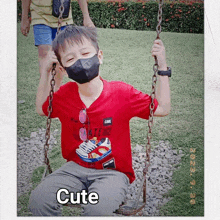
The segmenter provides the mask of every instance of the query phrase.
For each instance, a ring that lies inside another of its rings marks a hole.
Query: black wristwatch
[[[158,75],[171,77],[171,67],[167,67],[167,70],[165,71],[158,70]]]

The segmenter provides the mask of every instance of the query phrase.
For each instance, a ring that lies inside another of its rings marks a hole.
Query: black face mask
[[[94,56],[90,58],[82,59],[77,60],[74,64],[69,67],[65,67],[65,69],[70,79],[71,79],[81,84],[89,82],[97,76],[98,76],[99,70],[99,66],[100,64],[97,55],[94,55]]]

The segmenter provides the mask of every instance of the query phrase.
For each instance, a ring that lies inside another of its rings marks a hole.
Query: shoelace
[[[97,146],[90,141],[86,142],[82,142],[84,143],[80,144],[79,149],[87,153],[89,153],[97,147]]]

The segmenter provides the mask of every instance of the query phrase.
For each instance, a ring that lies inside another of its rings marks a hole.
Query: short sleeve
[[[59,116],[59,95],[56,94],[58,93],[54,93],[53,96],[52,105],[52,109],[51,118],[55,118]],[[49,100],[49,97],[48,95],[47,99],[42,106],[42,109],[45,115],[48,116],[49,111],[48,113]]]
[[[131,117],[139,117],[145,119],[149,119],[150,111],[151,98],[149,95],[142,92],[138,90],[133,87],[131,87],[130,92],[130,101]],[[154,111],[152,112],[155,112],[158,106],[158,102],[155,98],[154,101],[154,105],[155,103]]]
[[[52,107],[52,111],[51,118],[56,118],[56,117],[60,118],[63,113],[64,109],[68,106],[69,100],[74,100],[74,94],[76,94],[78,88],[76,83],[74,82],[68,82],[60,87],[58,91],[57,91],[53,94]],[[48,115],[49,95],[47,98],[47,99],[42,106],[42,109],[45,115]]]
[[[60,116],[59,115],[62,110],[63,107],[64,109],[65,101],[66,97],[68,97],[67,93],[68,93],[72,85],[70,82],[61,86],[58,91],[54,92],[52,102],[52,109],[51,118],[55,118]],[[42,106],[42,109],[45,115],[48,116],[49,96],[48,95],[47,99]],[[73,87],[74,89],[74,86]]]

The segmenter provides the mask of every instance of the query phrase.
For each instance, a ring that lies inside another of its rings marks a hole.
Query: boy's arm
[[[55,92],[59,89],[62,84],[63,74],[64,76],[65,72],[60,65],[53,51],[51,51],[51,53],[49,57],[48,56],[48,61],[43,72],[45,74],[41,74],[38,88],[36,98],[36,110],[39,115],[43,116],[45,115],[42,109],[42,107],[48,96],[50,92],[51,88],[51,84],[50,84],[52,76],[51,72],[53,63],[56,63],[56,68],[55,83],[54,92]],[[58,70],[59,68],[59,72]]]
[[[82,12],[83,16],[83,22],[84,26],[91,27],[95,27],[95,26],[92,21],[89,15],[87,0],[78,0],[78,3]]]
[[[156,91],[155,96],[158,102],[158,106],[154,114],[154,116],[156,116],[160,117],[168,115],[170,112],[171,107],[170,92],[169,80],[168,76],[164,76],[158,75],[157,78]],[[165,49],[163,44],[161,40],[155,40],[152,49],[152,56],[156,56],[158,61],[158,70],[166,71],[167,70],[167,66],[165,56]]]
[[[22,10],[21,25],[21,31],[24,36],[27,36],[29,32],[30,28],[30,21],[28,17],[28,12],[29,14],[30,8],[31,0],[22,0]]]

